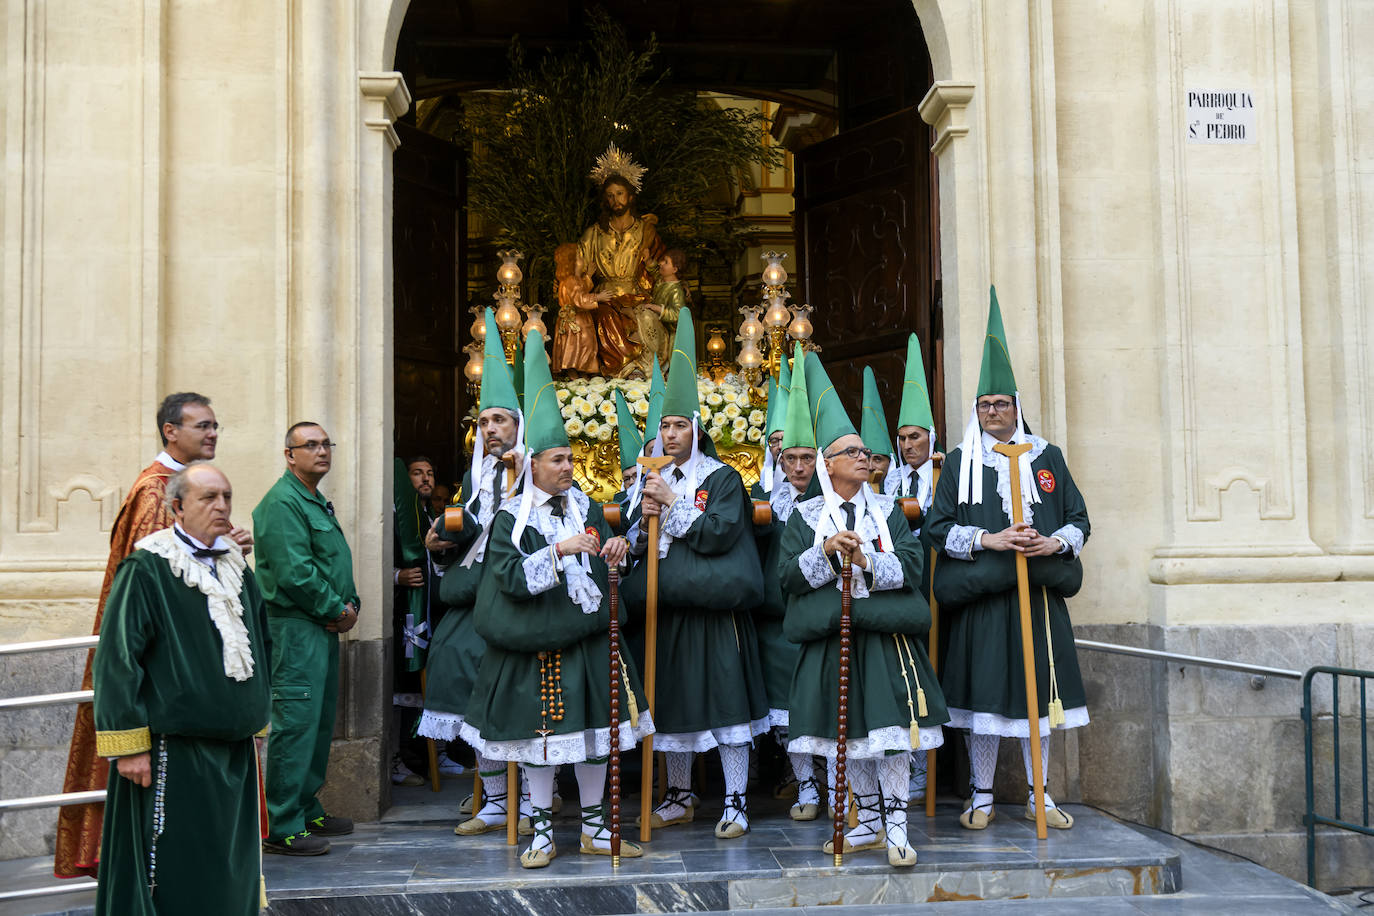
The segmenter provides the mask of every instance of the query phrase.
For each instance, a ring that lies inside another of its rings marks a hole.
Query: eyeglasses
[[[1013,401],[1007,400],[999,400],[988,402],[979,402],[976,407],[978,413],[986,413],[992,411],[1003,412],[1011,410],[1015,405]]]
[[[321,442],[313,440],[309,440],[294,446],[288,446],[286,450],[289,452],[299,448],[303,448],[314,453],[329,452],[339,444],[328,440]]]
[[[871,458],[874,454],[872,450],[864,447],[851,446],[842,450],[825,455],[825,459],[833,459],[842,455],[852,460],[865,459]]]
[[[203,433],[220,430],[221,426],[216,421],[206,420],[192,425],[190,427]],[[187,425],[179,422],[176,426],[184,428]]]

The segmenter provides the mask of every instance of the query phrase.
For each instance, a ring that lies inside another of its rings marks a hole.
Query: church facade
[[[996,284],[1028,417],[1035,431],[1062,445],[1094,517],[1084,590],[1070,606],[1081,637],[1302,670],[1319,663],[1374,668],[1374,320],[1374,64],[1355,50],[1374,37],[1374,1],[1161,0],[1155,4],[915,0],[936,82],[918,106],[937,159],[947,433],[958,434],[977,378],[990,283]],[[0,642],[88,633],[114,516],[125,489],[158,448],[152,417],[162,394],[191,388],[211,397],[222,427],[218,461],[234,483],[240,524],[281,471],[281,434],[294,420],[318,420],[341,446],[324,485],[353,547],[364,615],[350,636],[329,791],[343,813],[373,818],[387,805],[385,770],[393,390],[392,158],[411,94],[393,59],[408,0],[240,5],[142,0],[7,0],[3,22],[4,258],[0,284]],[[1093,725],[1057,742],[1050,780],[1068,797],[1243,853],[1295,877],[1303,872],[1301,688],[1273,678],[1256,690],[1247,675],[1083,651]],[[59,792],[71,711],[53,710],[0,720],[0,796]],[[74,689],[81,661],[5,662],[21,693]],[[41,855],[51,811],[6,815],[0,855]],[[1324,869],[1347,884],[1371,883],[1352,836],[1323,840]]]

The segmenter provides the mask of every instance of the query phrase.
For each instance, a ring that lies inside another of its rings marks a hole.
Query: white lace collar
[[[254,675],[254,662],[245,622],[241,594],[246,563],[238,546],[228,539],[219,540],[228,547],[228,553],[216,558],[214,571],[193,557],[171,528],[166,528],[145,537],[136,543],[135,548],[145,550],[166,560],[172,570],[186,585],[199,591],[205,596],[209,615],[221,637],[223,649],[223,667],[225,675],[237,681],[246,681]]]

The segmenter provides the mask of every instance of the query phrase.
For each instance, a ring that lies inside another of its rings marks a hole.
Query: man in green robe
[[[950,636],[941,671],[953,726],[968,729],[973,795],[959,822],[968,829],[983,829],[994,816],[992,789],[1000,737],[1020,737],[1029,793],[1025,816],[1034,821],[1033,764],[1030,753],[1014,551],[1027,556],[1043,774],[1048,767],[1050,728],[1086,726],[1088,715],[1065,598],[1075,595],[1082,583],[1081,551],[1090,532],[1087,509],[1058,448],[1026,430],[994,288],[976,401],[962,444],[949,455],[949,470],[941,476],[925,529],[943,553],[934,588]],[[992,449],[1004,442],[1031,443],[1030,451],[1018,459],[1024,523],[1012,524],[1008,458]],[[1066,830],[1074,821],[1045,794],[1047,826]]]
[[[428,649],[427,690],[418,735],[447,742],[459,738],[486,645],[477,630],[474,612],[493,520],[502,501],[514,492],[523,463],[524,417],[511,373],[497,342],[485,356],[473,458],[454,503],[463,507],[463,525],[459,532],[446,532],[441,518],[432,533],[447,549],[444,556],[451,561],[440,581],[440,598],[445,608]],[[504,762],[482,756],[478,748],[477,766],[482,782],[482,807],[473,813],[469,799],[460,806],[460,813],[473,815],[454,829],[460,835],[476,835],[506,827],[508,793],[507,774]],[[487,341],[501,341],[491,308],[486,310]]]
[[[581,853],[608,856],[610,834],[603,817],[602,798],[610,736],[608,564],[620,565],[628,551],[626,539],[612,534],[596,504],[574,485],[572,455],[540,337],[531,331],[525,351],[526,378],[530,388],[525,443],[528,456],[520,493],[503,501],[491,528],[475,614],[477,629],[487,645],[460,732],[485,759],[519,762],[530,791],[534,840],[520,858],[523,868],[545,867],[556,854],[551,825],[556,764],[573,764],[582,804]],[[653,730],[636,672],[628,665],[622,639],[618,739],[623,752]],[[620,855],[630,857],[643,855],[639,846],[624,840]]]
[[[256,568],[267,608],[272,637],[272,732],[266,755],[266,781],[269,834],[263,845],[264,851],[288,855],[320,855],[329,851],[327,837],[351,834],[352,820],[326,814],[317,796],[324,783],[335,724],[338,690],[339,634],[352,629],[358,618],[360,603],[353,577],[351,553],[331,504],[318,487],[332,465],[333,444],[320,424],[306,421],[291,425],[285,437],[286,470],[252,511],[258,555]]]
[[[782,589],[779,562],[782,534],[798,503],[804,499],[814,479],[816,464],[815,442],[807,400],[804,372],[797,372],[794,379],[784,360],[782,376],[789,388],[778,386],[769,404],[769,427],[777,426],[779,459],[769,498],[772,516],[767,535],[759,538],[760,553],[763,557],[764,599],[757,616],[759,648],[769,703],[770,725],[785,750],[790,724],[790,691],[800,647],[783,632],[787,601]],[[793,820],[808,821],[818,818],[820,794],[811,753],[788,753],[789,768],[797,787],[797,797],[789,812]],[[804,366],[804,351],[797,346],[796,366]]]
[[[725,811],[714,832],[719,839],[741,836],[748,830],[746,797],[749,750],[753,737],[768,730],[768,706],[752,613],[762,601],[762,576],[750,521],[753,513],[740,474],[714,457],[709,439],[700,433],[693,324],[689,309],[681,310],[655,453],[673,458],[671,465],[644,475],[641,498],[631,511],[630,543],[637,556],[648,551],[647,516],[659,516],[658,646],[645,648],[656,653],[659,683],[666,687],[655,696],[656,748],[668,754],[666,798],[651,814],[653,828],[689,822],[695,816],[689,775],[693,754],[719,746],[726,789]],[[625,592],[631,610],[644,608],[648,562],[640,562],[626,579]]]
[[[165,495],[176,524],[142,538],[117,570],[105,607],[101,639],[93,666],[97,754],[111,758],[95,912],[115,916],[254,914],[263,900],[260,866],[259,778],[253,737],[265,727],[271,715],[269,637],[264,604],[253,575],[229,534],[232,494],[228,480],[215,466],[197,461],[170,478]]]
[[[784,631],[802,646],[791,685],[789,751],[837,758],[840,619],[843,563],[852,563],[851,655],[847,715],[847,770],[858,809],[858,824],[844,837],[844,852],[886,847],[889,865],[914,866],[917,858],[905,832],[911,752],[924,752],[943,743],[941,724],[949,717],[921,641],[930,626],[929,605],[916,589],[923,562],[922,552],[893,498],[875,493],[867,486],[871,453],[848,419],[817,356],[808,355],[804,371],[813,424],[823,460],[816,468],[821,494],[802,501],[792,513],[782,537],[779,568],[788,604]]]

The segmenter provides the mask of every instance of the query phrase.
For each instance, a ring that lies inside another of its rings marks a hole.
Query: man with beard
[[[214,459],[219,429],[209,398],[190,391],[167,395],[157,411],[156,422],[163,448],[150,465],[141,472],[124,499],[111,531],[109,558],[97,605],[93,633],[99,636],[105,606],[117,568],[143,537],[171,526],[174,519],[164,500],[168,480],[193,461]],[[101,838],[102,804],[65,806],[59,813],[54,874],[61,878],[96,875]],[[77,709],[63,791],[67,793],[105,789],[109,767],[97,757],[92,704],[83,702]],[[252,537],[245,529],[234,527],[228,534],[246,555],[252,551]],[[92,688],[94,649],[89,654],[81,689]]]
[[[639,216],[635,204],[644,170],[612,145],[599,161],[591,176],[599,183],[601,210],[598,220],[586,229],[579,243],[579,254],[595,282],[593,296],[601,303],[596,312],[598,359],[606,374],[624,378],[649,378],[651,356],[655,354],[657,341],[644,341],[638,328],[637,313],[648,301],[653,287],[647,265],[658,262],[666,250],[656,230],[656,218],[651,215]]]
[[[464,476],[458,500],[463,509],[463,528],[457,532],[445,531],[442,520],[437,522],[427,541],[432,552],[436,546],[450,548],[453,559],[440,581],[440,599],[446,608],[429,647],[425,708],[417,733],[432,739],[450,741],[459,737],[486,645],[475,629],[474,609],[491,523],[502,501],[513,493],[511,482],[522,466],[523,417],[510,371],[501,353],[499,332],[491,309],[486,310],[485,319],[490,350],[485,354],[472,465]],[[456,834],[475,835],[506,826],[508,792],[505,763],[478,755],[477,762],[483,785],[483,807],[457,826]],[[502,458],[512,453],[515,461],[509,468]]]

